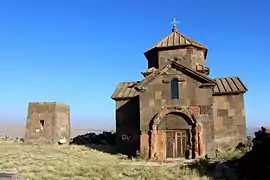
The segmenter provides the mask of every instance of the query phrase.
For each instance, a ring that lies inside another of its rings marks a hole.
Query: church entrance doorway
[[[180,107],[174,106],[172,107],[166,107],[160,110],[160,112],[151,120],[149,125],[152,131],[150,135],[149,143],[150,147],[149,151],[150,155],[150,158],[160,159],[161,160],[166,159],[171,160],[180,158],[184,158],[188,159],[196,157],[196,144],[195,139],[196,129],[195,131],[196,124],[193,118],[190,114],[189,109],[185,107]]]
[[[179,130],[175,131],[171,130],[170,131],[166,131],[166,158],[177,158],[184,157],[186,156],[186,152],[187,144],[188,134],[186,130]]]
[[[169,113],[162,118],[161,121],[158,126],[158,130],[164,131],[166,135],[165,142],[164,150],[164,154],[165,158],[187,158],[190,156],[191,146],[191,126],[186,119],[182,116],[178,114],[173,113]]]

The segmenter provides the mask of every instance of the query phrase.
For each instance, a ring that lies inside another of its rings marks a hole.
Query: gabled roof
[[[136,91],[134,87],[138,82],[141,82],[139,81],[136,81],[132,82],[123,82],[119,83],[114,92],[112,96],[110,97],[115,100],[126,99],[134,97],[138,95],[137,89]]]
[[[244,84],[240,79],[239,77],[227,77],[223,78],[218,78],[212,79],[215,81],[217,85],[213,88],[213,94],[216,95],[230,94],[237,93],[245,93],[247,90],[246,86]]]
[[[174,67],[178,69],[182,72],[190,75],[195,76],[203,82],[208,83],[215,85],[216,83],[215,81],[208,77],[201,74],[186,67],[180,64],[173,60],[174,61],[169,61],[166,65],[152,73],[152,74],[144,78],[141,82],[137,83],[134,87],[135,89],[139,89],[141,88],[149,82],[159,75],[160,75],[167,71],[171,68]]]
[[[176,27],[173,27],[172,32],[156,44],[145,52],[145,54],[150,51],[156,49],[166,48],[173,47],[187,46],[190,45],[196,47],[205,51],[205,57],[206,57],[208,49],[207,47],[200,43],[195,41],[179,32]]]
[[[216,82],[215,88],[214,86],[213,91],[213,95],[226,95],[236,93],[245,93],[247,90],[246,86],[244,84],[240,79],[239,77],[225,77],[223,78],[216,78],[212,80]],[[136,85],[140,83],[140,81],[135,81],[133,82],[123,82],[119,83],[119,84],[115,90],[111,98],[115,100],[128,99],[135,97],[139,95],[139,93],[135,88]]]

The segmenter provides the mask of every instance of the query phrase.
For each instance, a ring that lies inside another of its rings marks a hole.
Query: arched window
[[[175,78],[171,80],[171,99],[179,99],[179,89],[178,82],[179,82],[177,78]]]

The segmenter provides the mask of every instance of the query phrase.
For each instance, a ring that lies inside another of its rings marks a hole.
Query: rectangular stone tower
[[[26,126],[25,137],[24,139],[26,144],[56,144],[60,142],[69,143],[70,141],[70,107],[64,104],[53,102],[30,102],[28,108],[28,113]]]

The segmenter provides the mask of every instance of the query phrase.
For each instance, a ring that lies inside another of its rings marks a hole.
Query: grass
[[[214,159],[214,161],[223,162],[230,160],[238,159],[242,157],[247,151],[248,150],[242,150],[244,151],[238,150],[228,150],[230,151],[226,151],[219,154],[217,158]]]
[[[190,180],[205,180],[210,179],[205,176],[202,178],[196,170],[192,170],[180,164],[175,166],[156,166],[150,165],[145,161],[123,159],[116,155],[112,155],[100,152],[86,147],[73,145],[67,146],[32,146],[19,143],[0,141],[0,171],[9,172],[15,172],[23,175],[29,179],[35,179],[40,180],[44,179],[49,180],[49,179],[56,180],[68,179],[77,180],[122,180],[120,179],[129,180],[160,180],[170,179],[173,180],[177,179]]]
[[[234,174],[230,170],[226,172],[223,170],[219,168],[218,170],[216,164],[221,164],[232,160],[236,160],[242,157],[247,151],[233,150],[229,150],[227,151],[221,152],[216,158],[210,159],[201,159],[198,164],[195,164],[191,166],[194,170],[195,169],[200,172],[201,175],[207,175],[212,177],[216,177],[216,174],[219,174],[220,177],[221,175],[228,178],[229,175],[233,175]],[[230,179],[234,179],[236,178],[232,178]],[[235,173],[234,175],[236,175]]]

